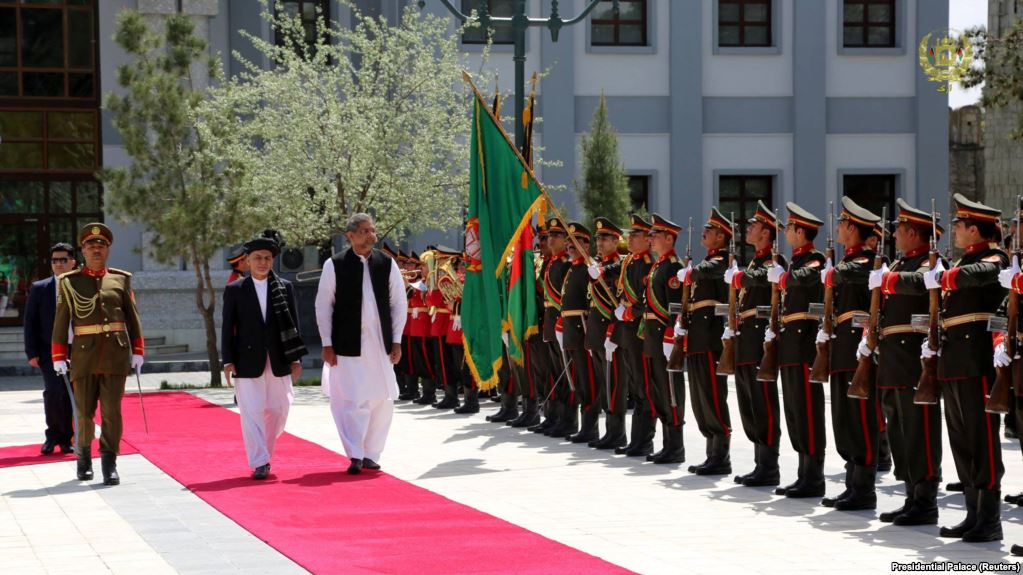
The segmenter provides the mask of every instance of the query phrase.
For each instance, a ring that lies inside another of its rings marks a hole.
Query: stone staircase
[[[0,363],[7,364],[19,364],[25,362],[23,330],[19,327],[0,328]],[[146,357],[180,354],[188,353],[189,347],[185,344],[167,344],[165,336],[145,337]]]
[[[188,345],[184,344],[167,344],[165,336],[145,337],[144,341],[146,357],[176,354],[188,353],[189,349]]]

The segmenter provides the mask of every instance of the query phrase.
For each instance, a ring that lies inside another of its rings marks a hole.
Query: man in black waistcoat
[[[379,469],[378,461],[385,444],[393,413],[393,402],[399,395],[393,367],[401,358],[401,337],[407,313],[407,303],[401,274],[395,262],[373,247],[376,242],[375,224],[368,214],[356,213],[349,218],[345,231],[351,246],[324,263],[316,298],[316,318],[323,346],[322,355],[325,366],[325,379],[332,412],[345,451],[350,459],[348,474],[359,474],[363,468],[372,470]]]

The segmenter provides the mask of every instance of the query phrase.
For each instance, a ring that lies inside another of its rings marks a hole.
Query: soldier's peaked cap
[[[398,254],[388,243],[384,242],[381,251],[389,256],[394,259],[398,259]]]
[[[932,224],[932,215],[928,212],[912,207],[903,198],[897,198],[896,202],[898,210],[897,218],[891,222],[894,226],[903,223],[908,223],[916,225],[930,227]],[[943,228],[937,224],[937,232],[939,236],[944,232]],[[935,220],[940,221],[940,215],[935,214]]]
[[[603,217],[599,217],[595,219],[594,227],[596,235],[608,235],[618,237],[622,235],[622,230],[607,218]]]
[[[243,246],[235,246],[229,253],[226,259],[227,262],[232,265],[237,263],[244,259],[246,255]]]
[[[435,250],[437,255],[445,257],[456,257],[461,255],[461,251],[455,250],[451,248],[444,245],[438,245]]]
[[[95,222],[87,224],[81,228],[78,238],[80,246],[84,245],[87,241],[95,239],[104,239],[108,244],[112,244],[113,238],[113,234],[109,227],[102,223]]]
[[[770,227],[775,227],[777,224],[777,216],[764,204],[762,200],[758,200],[756,212],[754,214],[747,222],[750,223],[760,222]]]
[[[1000,220],[1001,211],[997,209],[969,199],[959,193],[953,194],[953,200],[955,209],[952,221],[954,223],[960,220],[971,220],[984,221],[996,223]]]
[[[715,207],[711,211],[710,215],[707,221],[704,225],[704,228],[716,228],[730,236],[732,235],[732,222],[727,218]]]
[[[651,228],[651,224],[643,219],[640,215],[636,214],[630,214],[630,231],[635,232],[648,232]]]
[[[789,217],[788,224],[798,226],[803,228],[816,230],[822,227],[824,222],[812,213],[793,202],[787,202],[786,207]]]
[[[556,232],[567,233],[567,229],[564,223],[560,218],[554,217],[547,220],[547,230],[551,233]]]
[[[848,196],[843,196],[841,201],[842,205],[842,211],[838,220],[849,220],[858,225],[873,227],[882,219],[868,210],[860,206]]]
[[[576,222],[571,222],[568,226],[568,232],[578,239],[584,239],[588,241],[592,240],[592,234],[583,224]]]
[[[651,231],[660,231],[669,233],[677,237],[682,228],[682,227],[664,218],[658,214],[655,213],[651,215]]]

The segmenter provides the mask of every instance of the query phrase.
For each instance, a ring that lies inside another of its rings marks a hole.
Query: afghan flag
[[[467,262],[461,310],[465,357],[480,388],[486,390],[497,385],[503,350],[502,333],[508,332],[509,356],[519,364],[523,361],[523,342],[530,326],[536,327],[535,290],[532,246],[516,249],[524,232],[531,231],[532,215],[542,201],[543,193],[533,174],[474,85],[474,95],[471,144],[469,202],[466,241]],[[528,267],[524,264],[528,255]]]

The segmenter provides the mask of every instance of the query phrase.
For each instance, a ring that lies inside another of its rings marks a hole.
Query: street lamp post
[[[526,0],[516,0],[514,14],[510,17],[492,17],[489,13],[488,0],[480,0],[478,14],[481,27],[489,32],[496,28],[512,28],[514,35],[515,92],[515,143],[519,150],[523,149],[525,136],[523,117],[525,102],[525,33],[529,27],[546,27],[550,30],[552,42],[557,42],[561,28],[579,23],[603,0],[589,0],[584,9],[576,16],[567,20],[561,18],[558,8],[559,0],[551,0],[549,18],[529,18],[526,13]],[[463,25],[469,20],[469,15],[464,14],[447,0],[439,0]],[[617,19],[619,12],[619,0],[612,0],[613,13]],[[419,0],[418,4],[421,10],[425,5],[425,0]]]

